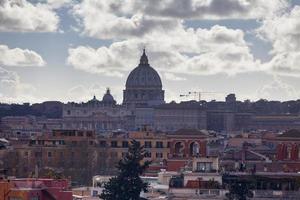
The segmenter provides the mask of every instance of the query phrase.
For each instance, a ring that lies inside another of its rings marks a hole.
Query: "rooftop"
[[[300,130],[294,129],[290,129],[292,130],[289,130],[278,136],[279,137],[289,137],[300,138]]]

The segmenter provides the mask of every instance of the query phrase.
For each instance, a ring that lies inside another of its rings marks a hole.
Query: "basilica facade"
[[[118,129],[133,130],[138,130],[145,126],[152,127],[154,126],[154,107],[165,103],[164,98],[164,91],[162,88],[162,82],[160,76],[154,68],[150,66],[146,53],[144,49],[140,59],[139,65],[131,71],[127,79],[124,92],[123,90],[123,102],[120,106],[116,103],[108,88],[101,101],[95,97],[86,103],[74,103],[74,102],[64,105],[63,110],[63,129],[81,129],[101,131],[109,131]]]
[[[119,129],[128,131],[144,129],[146,127],[155,130],[172,132],[182,128],[193,129],[207,129],[210,121],[213,122],[213,127],[219,127],[218,122],[220,125],[220,130],[226,129],[231,130],[233,126],[233,120],[230,113],[223,111],[219,113],[214,113],[210,112],[211,120],[207,119],[208,114],[206,106],[198,101],[193,101],[177,103],[173,102],[166,104],[164,98],[164,92],[162,82],[158,73],[149,63],[148,58],[144,49],[140,58],[139,64],[128,75],[123,93],[123,100],[122,104],[117,104],[108,88],[101,101],[95,97],[91,100],[85,103],[69,103],[64,106],[63,111],[63,129],[78,129],[95,130],[99,132],[105,132]],[[224,123],[226,126],[224,129]]]

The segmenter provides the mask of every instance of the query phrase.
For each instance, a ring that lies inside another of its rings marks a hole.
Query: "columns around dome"
[[[142,89],[127,89],[123,91],[123,105],[127,106],[128,107],[150,107],[158,105],[165,103],[164,100],[164,90],[152,89],[146,89],[148,90]]]

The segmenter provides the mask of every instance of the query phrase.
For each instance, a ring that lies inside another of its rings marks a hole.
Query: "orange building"
[[[51,200],[55,199],[72,200],[72,193],[69,189],[69,185],[67,180],[40,179],[12,179],[10,180],[5,180],[0,182],[0,200],[9,200],[13,199],[20,200]]]
[[[5,166],[8,170],[8,175],[12,175],[18,177],[31,177],[37,167],[40,177],[44,177],[48,169],[60,172],[66,177],[70,177],[74,181],[88,184],[94,174],[112,174],[116,173],[116,165],[119,160],[122,159],[127,152],[130,141],[135,140],[139,142],[145,149],[147,153],[144,160],[151,160],[152,164],[149,170],[152,175],[157,175],[156,172],[163,168],[171,168],[176,171],[185,165],[191,158],[195,157],[206,156],[206,142],[209,136],[205,133],[200,131],[184,129],[186,130],[180,130],[171,134],[165,133],[146,131],[148,130],[126,133],[122,132],[118,133],[113,133],[103,136],[96,136],[93,131],[71,130],[57,130],[53,131],[52,136],[43,136],[32,140],[27,144],[13,145],[14,150],[11,150],[4,159]]]

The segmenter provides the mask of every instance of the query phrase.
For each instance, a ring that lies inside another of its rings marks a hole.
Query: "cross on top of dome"
[[[145,52],[145,47],[143,50],[143,53],[140,59],[140,65],[143,66],[148,66],[149,64],[148,65],[148,60],[147,56]]]
[[[106,94],[110,94],[110,88],[107,87],[106,90]]]

